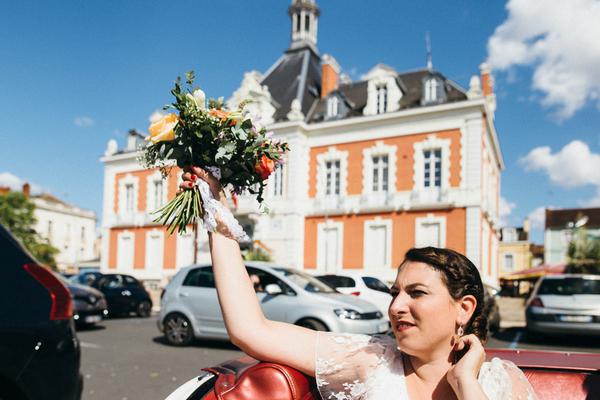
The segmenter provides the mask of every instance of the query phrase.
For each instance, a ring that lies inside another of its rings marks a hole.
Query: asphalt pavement
[[[148,400],[163,399],[181,384],[197,375],[201,368],[214,365],[230,359],[239,357],[244,354],[229,342],[211,341],[197,341],[191,347],[181,348],[168,346],[156,326],[156,317],[146,319],[134,318],[122,318],[105,320],[96,327],[78,331],[78,336],[81,342],[82,352],[82,365],[81,370],[84,377],[83,400]],[[550,338],[527,335],[524,329],[519,327],[509,327],[501,330],[490,337],[486,347],[501,348],[537,349],[574,352],[589,352],[600,353],[600,343],[597,338],[573,336]]]

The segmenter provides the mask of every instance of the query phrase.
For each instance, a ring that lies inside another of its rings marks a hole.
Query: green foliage
[[[261,248],[257,246],[254,246],[244,252],[243,256],[244,260],[249,261],[256,261],[271,262],[272,260],[271,255]]]
[[[36,221],[34,214],[35,206],[22,192],[10,192],[0,196],[0,223],[10,231],[29,251],[38,261],[51,267],[56,268],[55,254],[58,254],[59,250],[50,245],[47,241],[39,236],[34,229]]]
[[[223,98],[208,100],[208,110],[203,103],[204,95],[199,89],[193,87],[195,76],[192,70],[186,73],[185,86],[179,76],[171,92],[175,100],[164,108],[175,112],[179,118],[174,129],[174,140],[162,141],[154,144],[150,142],[141,153],[139,160],[146,168],[159,168],[165,178],[175,164],[179,169],[191,166],[208,167],[219,167],[221,171],[220,184],[238,194],[246,191],[257,195],[257,201],[262,204],[264,190],[266,183],[265,168],[256,169],[260,162],[266,158],[271,166],[277,166],[283,162],[283,156],[289,149],[287,143],[271,140],[265,129],[256,126],[243,108],[248,102],[242,102],[237,110],[225,111]],[[172,234],[177,227],[180,232],[184,232],[187,226],[194,223],[202,214],[201,202],[196,189],[195,194],[183,196],[187,191],[183,192],[157,212],[159,215],[156,221],[168,226]],[[268,167],[270,173],[274,168]]]
[[[573,238],[569,244],[568,249],[568,255],[569,261],[566,272],[571,273],[583,273],[600,274],[600,238],[592,237],[585,228],[578,228],[573,231]]]

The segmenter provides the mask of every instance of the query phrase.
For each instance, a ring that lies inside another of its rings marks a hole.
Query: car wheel
[[[306,318],[301,320],[296,323],[296,325],[300,326],[317,331],[329,331],[329,330],[325,324],[315,319],[310,318]]]
[[[186,346],[190,344],[194,338],[192,325],[188,319],[181,314],[171,314],[166,317],[163,323],[164,331],[165,336],[169,344],[176,346]]]
[[[152,307],[150,302],[146,300],[142,300],[144,301],[139,302],[137,306],[136,313],[139,317],[148,318],[151,314],[151,307]]]

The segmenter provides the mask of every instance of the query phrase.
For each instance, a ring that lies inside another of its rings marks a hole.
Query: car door
[[[131,292],[130,305],[134,309],[140,301],[148,299],[148,294],[140,282],[136,279],[128,275],[123,275],[123,279],[125,284],[126,289]]]
[[[264,314],[267,319],[272,320],[287,322],[287,316],[289,307],[299,307],[295,299],[295,292],[286,284],[274,275],[264,270],[252,267],[247,267],[248,273],[253,281],[258,281],[258,284],[255,283],[255,289],[259,303]],[[265,292],[265,287],[270,284],[276,284],[280,286],[283,292],[277,295],[270,295]]]
[[[227,334],[216,291],[212,267],[208,266],[191,269],[187,274],[177,295],[185,309],[189,310],[192,314],[195,320],[194,328],[202,335],[212,337],[226,338]]]
[[[109,275],[101,278],[98,284],[100,290],[104,293],[108,306],[109,314],[119,314],[127,312],[130,310],[131,299],[132,295],[131,291],[127,289],[122,275]]]

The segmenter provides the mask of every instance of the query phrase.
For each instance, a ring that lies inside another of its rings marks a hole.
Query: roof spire
[[[288,10],[288,15],[290,16],[292,23],[292,32],[290,49],[295,49],[309,46],[313,48],[316,53],[317,35],[318,19],[320,12],[315,0],[293,0]]]
[[[426,45],[427,59],[426,58],[427,65],[427,69],[432,72],[433,67],[432,60],[432,56],[431,43],[429,31],[427,31],[425,41],[426,41]]]

